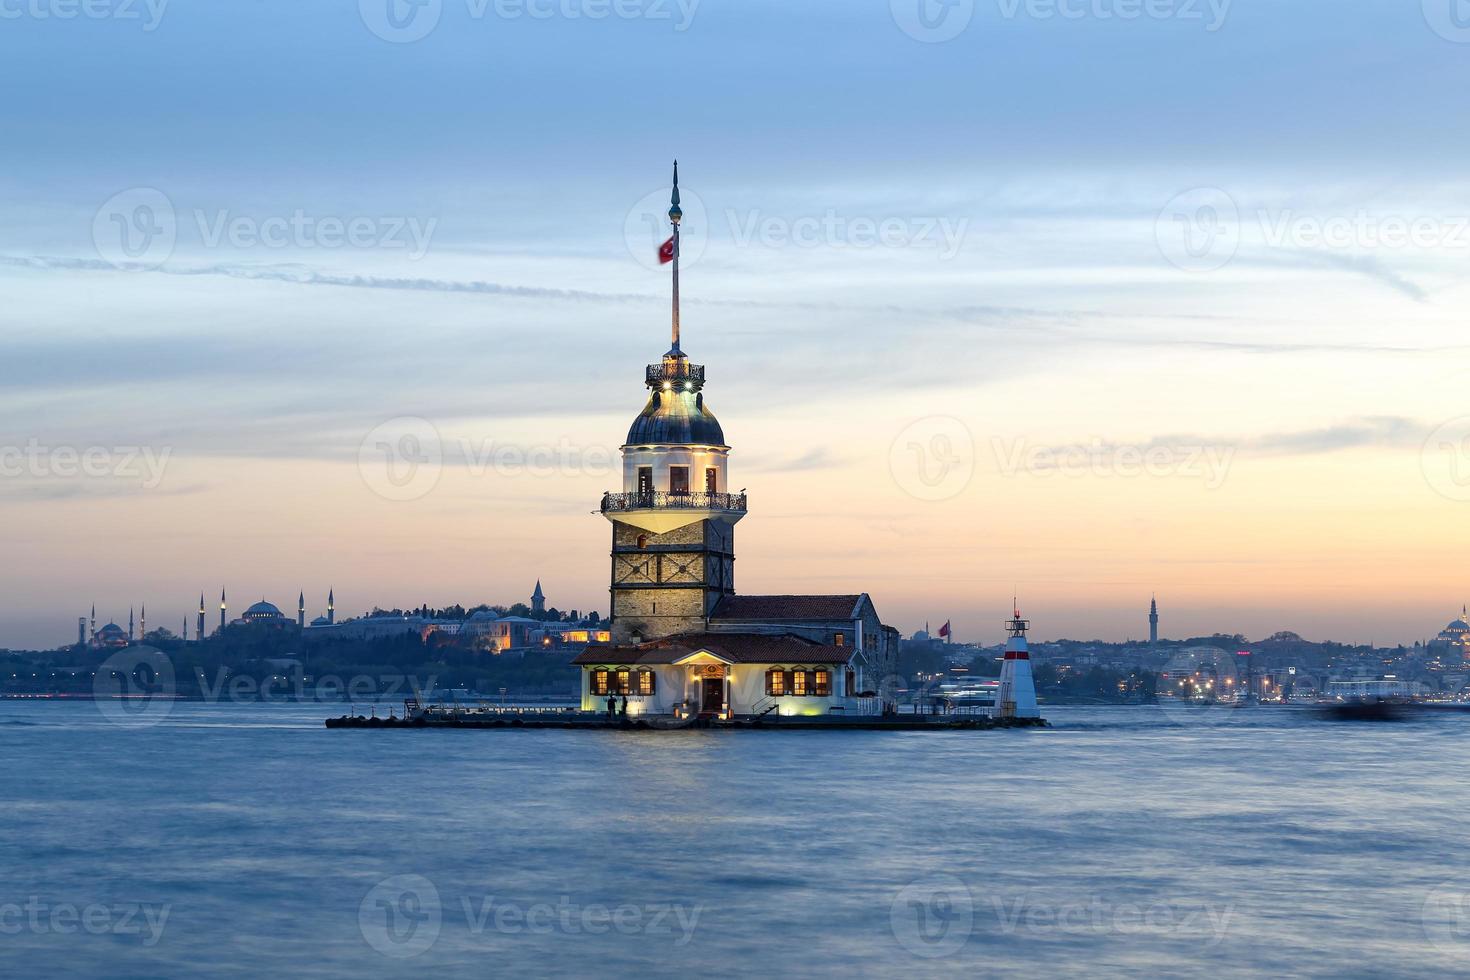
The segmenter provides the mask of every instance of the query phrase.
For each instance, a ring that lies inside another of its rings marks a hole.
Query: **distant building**
[[[1470,621],[1470,614],[1463,605],[1461,615],[1449,623],[1436,637],[1427,644],[1428,651],[1443,657],[1447,655],[1462,660],[1470,661]]]

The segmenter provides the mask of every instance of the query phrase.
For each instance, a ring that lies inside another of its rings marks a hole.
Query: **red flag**
[[[951,634],[951,625],[949,621],[945,621],[947,622],[939,629],[938,634],[941,638],[948,638]]]
[[[660,246],[658,254],[660,264],[666,264],[670,262],[674,259],[674,238],[672,236]]]

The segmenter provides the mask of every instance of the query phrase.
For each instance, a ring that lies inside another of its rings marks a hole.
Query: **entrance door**
[[[724,681],[720,678],[703,678],[702,683],[702,700],[701,715],[713,715],[721,709],[724,699]]]

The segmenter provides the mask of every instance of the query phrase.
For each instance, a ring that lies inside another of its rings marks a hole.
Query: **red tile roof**
[[[777,664],[795,663],[814,664],[846,664],[857,651],[855,647],[823,645],[794,636],[729,633],[699,633],[681,635],[633,646],[589,646],[572,661],[578,665],[650,665],[669,664],[702,650],[732,663]]]
[[[855,618],[855,611],[863,595],[737,595],[723,597],[711,615],[711,619],[720,620],[776,621],[819,621],[850,620]]]

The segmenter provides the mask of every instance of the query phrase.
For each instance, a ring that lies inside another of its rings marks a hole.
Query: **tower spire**
[[[679,282],[680,232],[682,214],[678,184],[677,160],[674,160],[671,206],[668,213],[673,227],[672,267],[672,344],[670,355],[676,356],[681,353],[680,342],[680,305]]]

